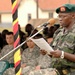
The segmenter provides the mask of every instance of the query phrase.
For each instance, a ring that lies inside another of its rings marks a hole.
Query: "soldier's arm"
[[[75,62],[75,54],[71,54],[71,53],[64,52],[63,56],[63,60],[64,58],[69,60]],[[54,50],[56,51],[49,52],[51,53],[53,57],[60,58],[62,54],[62,51],[58,50]]]
[[[75,62],[75,54],[71,54],[66,52],[64,52],[64,58],[69,60]]]

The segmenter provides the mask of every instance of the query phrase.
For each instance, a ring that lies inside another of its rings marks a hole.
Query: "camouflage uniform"
[[[41,55],[37,58],[37,62],[39,66],[40,64],[40,68],[44,69],[49,68],[51,63],[51,59],[47,54],[45,55],[39,54]]]
[[[6,45],[6,47],[5,45],[1,51],[0,58],[5,55],[13,49],[13,46],[11,45]],[[6,60],[10,62],[11,63],[13,63],[13,58],[14,52],[12,52],[12,53],[5,57],[3,60]]]
[[[0,58],[5,55],[13,49],[13,46],[11,45],[6,45],[6,47],[5,45],[1,51]],[[12,53],[7,56],[3,59],[2,60],[8,61],[10,63],[14,63],[13,57],[14,53],[13,51]],[[13,74],[13,70],[14,69],[10,68],[6,70],[3,75],[12,75]]]
[[[40,69],[38,70],[31,71],[29,75],[51,75],[49,74],[53,75],[57,75],[55,71],[55,69],[51,68],[49,68],[51,63],[51,58],[46,54],[47,55],[42,55],[41,53],[40,57],[37,58],[38,65],[40,65]]]
[[[29,75],[58,75],[56,73],[56,69],[51,68],[47,68],[47,69],[35,70],[30,72]]]
[[[34,70],[34,68],[37,64],[36,58],[37,59],[39,57],[40,53],[39,47],[36,46],[34,47],[32,52],[31,53],[29,48],[28,48],[23,51],[22,58],[22,64],[24,64],[25,62],[26,66],[26,67],[22,69],[22,74],[24,75],[28,75],[28,73],[32,70]]]
[[[68,30],[64,31],[64,28],[61,28],[60,32],[57,35],[55,35],[55,37],[54,37],[54,41],[52,42],[52,44],[51,44],[52,46],[56,50],[57,49],[61,50],[61,51],[67,52],[72,54],[75,54],[75,24],[72,26],[72,28],[68,31]],[[70,61],[65,59],[61,59],[61,58],[54,58],[52,59],[52,67],[57,68],[58,70],[60,70],[61,75],[64,75],[63,73],[65,72],[62,72],[63,69],[68,69],[68,73],[65,74],[65,75],[75,75],[74,73],[75,73],[75,70],[73,70],[73,73],[72,70],[70,70],[70,68],[75,68],[75,62]],[[71,72],[69,73],[69,72]],[[60,69],[61,69],[61,70]]]

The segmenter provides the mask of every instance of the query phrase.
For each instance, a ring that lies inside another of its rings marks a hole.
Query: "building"
[[[53,17],[56,18],[57,16],[56,12],[55,14],[55,9],[59,6],[63,5],[61,4],[70,3],[75,4],[75,0],[18,0],[19,5],[18,12],[18,17],[19,23],[21,26],[22,27],[23,27],[28,23],[30,19],[48,19]],[[0,25],[3,24],[7,24],[6,27],[9,23],[10,26],[10,23],[12,27],[12,12],[11,14],[12,11],[11,0],[6,1],[8,0],[0,0]]]

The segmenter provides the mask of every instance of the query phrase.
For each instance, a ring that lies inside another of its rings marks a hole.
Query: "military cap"
[[[75,4],[65,4],[61,6],[56,9],[56,13],[62,12],[60,13],[66,13],[75,12]]]

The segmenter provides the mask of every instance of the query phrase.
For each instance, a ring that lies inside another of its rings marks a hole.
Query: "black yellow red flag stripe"
[[[18,24],[18,0],[11,0],[12,4],[12,12],[13,22],[13,26],[14,40],[14,48],[16,48],[20,43],[19,31],[18,27],[19,29]],[[15,53],[14,55],[14,59],[15,69],[15,74],[18,75],[22,75],[21,72],[21,53],[20,48],[18,48]]]

